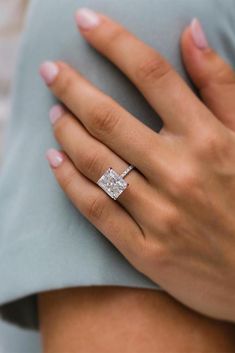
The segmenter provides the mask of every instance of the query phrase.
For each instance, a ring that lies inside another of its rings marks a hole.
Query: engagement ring
[[[116,172],[110,167],[101,177],[98,181],[97,183],[113,200],[117,200],[118,198],[128,186],[129,185],[124,179],[134,168],[135,167],[131,165],[120,175]]]

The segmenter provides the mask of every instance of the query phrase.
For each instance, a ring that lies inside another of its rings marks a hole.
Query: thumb
[[[227,63],[212,49],[210,47],[204,32],[200,23],[197,19],[194,19],[189,27],[184,32],[181,39],[181,45],[183,58],[185,66],[192,80],[198,89],[203,100],[208,107],[216,116],[220,120],[228,127],[235,131],[235,117],[234,113],[235,109],[235,73],[231,66]]]

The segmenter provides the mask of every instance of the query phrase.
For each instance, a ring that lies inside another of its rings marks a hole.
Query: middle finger
[[[205,126],[208,120],[213,120],[213,116],[207,108],[193,92],[186,83],[162,55],[158,52],[143,42],[119,24],[108,17],[90,10],[82,9],[78,11],[76,18],[81,33],[84,37],[92,46],[113,63],[136,85],[152,106],[156,110],[163,120],[165,127],[169,130],[180,133],[182,132],[191,132],[194,126],[196,131],[201,125]],[[90,28],[87,24],[91,18],[96,18],[96,21],[92,21]]]
[[[167,144],[162,136],[156,133],[137,119],[123,108],[110,97],[103,93],[70,67],[63,63],[45,63],[41,68],[41,72],[42,76],[53,92],[81,122],[94,137],[106,145],[122,158],[135,166],[144,174],[146,178],[151,178],[153,173],[153,168],[157,162],[155,162],[156,156],[156,150],[161,159],[166,157]],[[50,79],[53,72],[53,80],[48,81],[48,76]]]

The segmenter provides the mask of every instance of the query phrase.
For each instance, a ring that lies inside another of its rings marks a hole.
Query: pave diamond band
[[[130,165],[120,176],[124,179],[134,168],[134,166]]]
[[[101,187],[112,199],[117,200],[118,198],[128,186],[129,185],[124,179],[134,168],[135,167],[131,165],[120,175],[116,172],[110,167],[101,177],[96,184]]]

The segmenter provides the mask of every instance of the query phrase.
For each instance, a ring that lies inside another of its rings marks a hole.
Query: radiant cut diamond
[[[102,177],[98,180],[97,184],[113,199],[115,200],[121,195],[123,191],[127,188],[128,184],[122,177],[111,168],[109,168]]]

